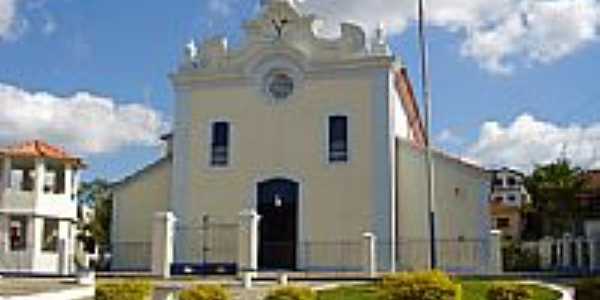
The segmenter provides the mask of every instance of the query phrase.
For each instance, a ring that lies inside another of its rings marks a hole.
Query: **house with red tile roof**
[[[68,275],[74,272],[73,255],[75,251],[77,215],[77,195],[80,173],[85,167],[82,159],[72,155],[60,148],[39,140],[33,140],[0,148],[0,273],[20,274]]]
[[[600,170],[590,170],[584,173],[584,184],[583,191],[578,194],[577,196],[582,214],[585,234],[588,238],[600,239]]]

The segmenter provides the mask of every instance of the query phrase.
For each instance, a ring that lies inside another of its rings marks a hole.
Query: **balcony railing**
[[[32,213],[42,215],[51,216],[59,218],[75,219],[77,215],[77,203],[71,200],[70,196],[66,195],[43,194],[39,195],[35,192],[24,191],[11,189],[5,189],[0,197],[0,212],[13,213]]]

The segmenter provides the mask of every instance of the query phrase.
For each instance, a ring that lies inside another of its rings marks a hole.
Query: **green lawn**
[[[485,300],[487,292],[492,283],[494,282],[486,281],[470,280],[472,281],[463,281],[461,282],[463,294],[463,300]],[[537,286],[531,286],[531,288],[534,293],[534,300],[556,300],[561,298],[561,294],[552,290],[550,290]]]
[[[344,287],[328,291],[319,292],[319,300],[377,300],[377,294],[374,286],[365,285],[361,286]],[[461,281],[463,292],[462,300],[485,300],[487,291],[490,286],[493,282],[487,281],[479,281],[473,280],[469,281]],[[560,299],[560,294],[556,292],[535,286],[531,286],[534,292],[534,300],[555,300]]]

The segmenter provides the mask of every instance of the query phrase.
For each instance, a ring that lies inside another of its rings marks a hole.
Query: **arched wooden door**
[[[299,184],[293,181],[280,178],[276,178],[259,183],[257,190],[257,208],[259,215],[261,215],[260,227],[259,250],[259,268],[264,269],[281,269],[292,270],[296,268],[297,235],[298,229],[298,218]]]

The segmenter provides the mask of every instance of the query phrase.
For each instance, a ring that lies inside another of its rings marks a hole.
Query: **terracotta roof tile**
[[[401,103],[406,113],[411,131],[414,139],[413,142],[418,146],[423,147],[427,147],[427,135],[424,123],[421,117],[416,97],[406,68],[400,68],[395,73],[395,88],[400,97]]]
[[[15,145],[4,147],[0,147],[0,156],[16,157],[47,158],[73,162],[79,165],[83,165],[82,160],[78,157],[71,155],[61,148],[49,144],[43,141],[37,140],[28,141]]]

